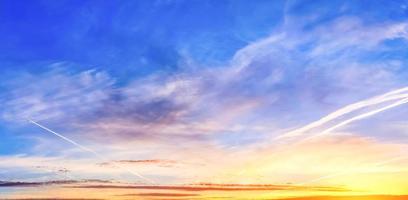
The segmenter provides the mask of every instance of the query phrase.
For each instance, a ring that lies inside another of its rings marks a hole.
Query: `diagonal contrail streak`
[[[286,133],[282,135],[277,137],[276,139],[281,139],[285,138],[298,136],[302,134],[307,131],[320,126],[328,122],[347,114],[362,108],[382,103],[389,101],[400,99],[408,97],[408,94],[400,94],[408,91],[408,86],[403,88],[397,89],[382,95],[348,105],[331,113],[320,119],[305,126]]]
[[[368,117],[395,107],[408,103],[408,98],[406,98],[401,100],[387,106],[374,110],[359,115],[346,120],[339,123],[331,127],[326,129],[319,133],[306,138],[303,140],[302,141],[308,140],[313,138],[322,136],[327,134],[333,131],[334,130],[344,126],[358,120],[361,120]]]
[[[50,129],[30,119],[27,119],[29,122],[45,130],[50,133],[51,133],[68,142],[74,145],[84,151],[91,153],[104,162],[108,161],[110,160],[101,155],[95,151],[74,141]],[[128,172],[129,173],[138,177],[150,183],[154,183],[155,182],[151,180],[134,171],[114,162],[112,162],[113,165],[118,168]]]

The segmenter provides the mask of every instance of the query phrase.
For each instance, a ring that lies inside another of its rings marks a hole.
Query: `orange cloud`
[[[138,194],[130,194],[118,195],[121,196],[130,196],[147,197],[189,197],[200,196],[199,194],[195,194],[177,193],[140,193]]]

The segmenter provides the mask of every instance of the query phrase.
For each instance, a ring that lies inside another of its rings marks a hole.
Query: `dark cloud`
[[[126,97],[126,99],[120,99],[112,98],[104,102],[104,106],[102,108],[94,112],[95,120],[108,119],[116,118],[117,119],[124,119],[135,122],[140,123],[170,123],[176,120],[175,114],[183,110],[188,106],[173,101],[171,98],[161,97],[141,101],[136,98],[132,99],[132,97]]]
[[[7,198],[2,200],[103,200],[105,199],[101,199],[87,198]]]
[[[88,179],[86,180],[79,180],[81,181],[75,180],[54,180],[50,181],[34,182],[14,181],[0,181],[0,188],[3,187],[36,187],[54,185],[67,185],[71,184],[90,183],[113,183],[110,181],[94,179]]]
[[[71,184],[78,183],[78,181],[68,180],[63,180],[59,181],[54,181],[36,182],[22,182],[16,181],[18,182],[6,181],[0,181],[0,187],[32,187],[50,185],[58,185]]]

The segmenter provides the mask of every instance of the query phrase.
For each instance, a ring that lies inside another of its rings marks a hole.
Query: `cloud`
[[[120,160],[109,162],[99,163],[100,166],[111,166],[112,164],[112,162],[127,165],[155,165],[161,167],[176,167],[182,164],[177,161],[171,160],[154,159],[151,159],[147,160]]]
[[[80,180],[82,181],[74,180],[55,180],[51,181],[35,182],[26,182],[4,181],[0,181],[0,187],[40,187],[54,185],[69,185],[83,183],[111,183],[111,181],[99,180],[91,179],[93,180]]]
[[[279,136],[278,138],[283,138],[288,137],[297,136],[304,133],[304,132],[314,128],[317,127],[321,126],[324,124],[342,116],[348,114],[365,107],[371,106],[389,101],[394,100],[406,98],[408,97],[408,94],[403,94],[408,90],[408,86],[400,89],[394,90],[385,94],[378,96],[365,100],[355,103],[348,105],[322,118],[303,127],[289,132]],[[395,105],[399,105],[401,104],[397,104]],[[383,107],[386,108],[388,107]]]
[[[52,185],[65,184],[69,184],[76,183],[76,181],[58,181],[40,182],[15,182],[1,181],[0,183],[0,187],[32,187],[37,186]]]
[[[126,163],[143,163],[141,164],[145,163],[149,164],[151,163],[155,164],[160,163],[175,163],[175,161],[161,160],[156,159],[154,160],[120,160],[115,162]]]
[[[364,55],[370,53],[370,49],[387,49],[381,46],[383,41],[395,38],[405,38],[407,25],[402,23],[388,23],[383,25],[389,28],[381,28],[377,25],[365,25],[358,17],[341,17],[327,22],[306,31],[296,26],[289,26],[290,21],[266,38],[253,43],[239,50],[228,65],[218,68],[197,69],[187,65],[185,69],[174,74],[164,73],[157,73],[144,77],[139,77],[126,83],[116,84],[116,79],[105,72],[93,70],[81,72],[76,74],[68,71],[58,70],[37,75],[27,74],[16,81],[7,84],[11,91],[4,103],[8,107],[3,113],[3,118],[11,120],[29,116],[38,121],[43,120],[59,122],[70,122],[93,139],[105,137],[115,140],[126,138],[150,139],[155,140],[154,136],[183,136],[203,140],[200,136],[232,131],[233,124],[245,122],[250,124],[246,127],[248,133],[260,117],[279,124],[283,121],[297,120],[294,112],[307,112],[315,107],[333,103],[331,99],[340,97],[348,102],[356,101],[358,96],[365,97],[397,86],[398,66],[390,68],[388,64],[370,63],[371,67],[356,58],[355,54]],[[287,115],[280,119],[275,115]],[[28,82],[38,83],[28,86]],[[299,106],[291,106],[296,102]],[[336,54],[339,58],[332,59]]]
[[[338,187],[324,187],[316,186],[318,187],[308,186],[284,185],[254,185],[248,184],[250,185],[240,184],[200,184],[198,185],[186,185],[172,186],[158,185],[154,186],[140,185],[94,185],[72,186],[68,186],[74,188],[81,188],[104,189],[133,189],[156,190],[164,190],[187,191],[222,191],[271,191],[282,190],[305,191],[319,191],[346,192],[350,190]]]
[[[63,70],[56,69],[42,74],[20,74],[18,79],[4,83],[10,90],[6,92],[1,100],[8,109],[2,111],[3,119],[13,122],[25,120],[27,118],[33,118],[37,120],[53,120],[63,118],[67,120],[78,117],[80,114],[84,114],[97,108],[102,105],[103,101],[109,98],[109,88],[113,85],[114,81],[106,73],[93,70],[84,71],[77,74],[72,74]]]
[[[177,193],[140,193],[136,194],[127,194],[119,195],[117,196],[132,197],[195,197],[200,196],[199,194],[195,194]]]
[[[87,198],[7,198],[5,199],[3,200],[103,200],[103,199]]]

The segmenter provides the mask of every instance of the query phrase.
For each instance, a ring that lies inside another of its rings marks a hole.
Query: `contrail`
[[[311,123],[305,126],[289,132],[277,137],[276,139],[281,139],[291,137],[298,136],[307,131],[311,129],[315,128],[344,115],[362,108],[389,101],[408,97],[408,94],[400,94],[400,93],[408,91],[408,87],[404,87],[387,93],[382,95],[378,96],[352,104],[346,106],[334,112],[333,112],[317,121]]]
[[[29,122],[51,133],[68,142],[74,145],[84,151],[86,151],[93,154],[98,158],[104,162],[109,162],[109,159],[106,158],[95,151],[76,142],[54,131],[34,121],[30,119],[27,119]],[[126,171],[150,183],[154,183],[155,182],[143,176],[138,173],[131,170],[121,165],[114,162],[112,162],[112,166],[113,165],[116,167]]]
[[[372,111],[365,113],[359,115],[346,120],[331,127],[326,129],[323,131],[317,134],[304,139],[303,141],[307,140],[324,135],[325,135],[336,129],[351,123],[355,121],[363,119],[371,116],[376,114],[401,105],[407,103],[408,103],[408,98],[406,98],[389,105]]]

